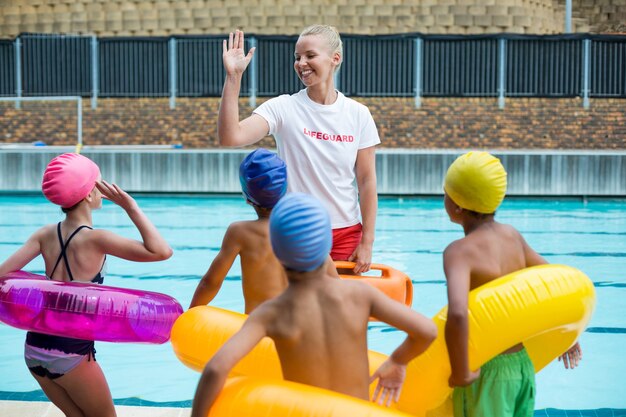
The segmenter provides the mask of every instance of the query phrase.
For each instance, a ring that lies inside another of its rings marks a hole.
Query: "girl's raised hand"
[[[134,199],[127,193],[115,184],[110,184],[103,180],[102,181],[96,182],[96,186],[101,193],[103,198],[113,202],[122,208],[127,211],[137,206]]]
[[[223,64],[227,75],[238,75],[243,73],[249,64],[254,54],[255,48],[250,49],[246,55],[244,52],[244,31],[236,30],[234,34],[230,32],[228,41],[224,40],[223,43]]]

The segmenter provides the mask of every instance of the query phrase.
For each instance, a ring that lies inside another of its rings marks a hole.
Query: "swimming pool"
[[[554,362],[537,375],[537,409],[594,410],[581,415],[626,415],[626,397],[623,386],[626,379],[626,363],[618,353],[626,343],[626,305],[623,301],[626,290],[626,212],[623,201],[537,200],[506,200],[496,218],[518,228],[532,246],[552,263],[562,263],[582,269],[594,282],[597,294],[597,307],[589,328],[581,337],[584,360],[574,371],[563,369],[562,363]],[[174,249],[174,256],[165,262],[140,264],[112,258],[108,263],[105,284],[162,292],[175,296],[186,309],[197,283],[218,251],[226,227],[233,221],[254,218],[254,211],[239,197],[155,196],[137,198],[140,204]],[[449,222],[439,198],[400,199],[381,198],[379,208],[374,259],[406,272],[414,282],[414,308],[431,317],[446,303],[445,282],[442,267],[442,251],[449,242],[462,236],[460,227]],[[97,342],[97,354],[118,404],[144,404],[152,402],[189,406],[199,375],[183,366],[175,357],[169,344],[159,345],[116,344]],[[0,259],[5,260],[38,226],[62,220],[62,212],[39,196],[6,196],[0,196]],[[0,399],[37,399],[43,394],[23,363],[24,331],[0,324]],[[102,209],[93,215],[96,227],[110,228],[123,235],[138,238],[138,234],[123,211],[107,202]],[[213,305],[243,312],[239,265],[235,264]],[[389,353],[403,338],[402,334],[389,327],[372,323],[368,336],[371,349]],[[25,269],[43,274],[43,262],[38,258]]]

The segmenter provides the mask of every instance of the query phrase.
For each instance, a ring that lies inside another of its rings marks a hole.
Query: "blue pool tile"
[[[619,409],[603,408],[599,409],[577,410],[568,410],[547,408],[549,409],[535,410],[534,417],[626,417],[626,409]]]
[[[585,330],[585,331],[589,333],[601,333],[620,334],[626,334],[626,328],[616,327],[590,327]]]
[[[534,417],[538,416],[537,412],[543,412],[546,414],[540,414],[538,415],[549,417],[564,417],[568,416],[566,410],[562,410],[558,409],[548,408],[549,409],[539,410],[535,410]]]

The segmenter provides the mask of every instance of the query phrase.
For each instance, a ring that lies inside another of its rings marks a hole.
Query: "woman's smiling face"
[[[339,53],[330,53],[328,44],[322,36],[316,35],[306,35],[299,38],[296,44],[294,55],[295,56],[294,69],[304,85],[308,87],[322,81],[326,82],[331,81],[335,70],[341,59]]]

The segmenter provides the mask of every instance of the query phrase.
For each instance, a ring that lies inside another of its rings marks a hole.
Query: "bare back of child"
[[[287,280],[284,270],[272,252],[269,237],[269,217],[273,207],[286,192],[287,174],[285,163],[274,153],[261,148],[249,154],[240,164],[240,181],[247,203],[254,207],[258,217],[256,220],[235,222],[228,227],[219,252],[198,285],[189,308],[207,304],[214,299],[237,256],[240,257],[242,276],[242,286],[245,303],[245,312],[249,314],[261,303],[278,295],[287,287]]]
[[[390,323],[412,334],[421,334],[425,328],[436,334],[425,317],[413,312],[401,304],[391,300],[370,286],[354,281],[340,281],[325,272],[326,266],[311,272],[289,272],[290,283],[288,289],[277,298],[261,306],[263,315],[260,319],[266,328],[266,335],[274,340],[285,379],[328,389],[363,399],[368,399],[369,373],[366,336],[369,317],[373,316],[382,321]],[[430,343],[424,342],[424,348]]]
[[[284,197],[273,212],[270,221],[270,238],[274,252],[287,272],[289,287],[279,296],[262,304],[252,312],[242,327],[215,355],[204,369],[194,400],[192,416],[205,416],[221,389],[230,369],[265,336],[272,338],[275,343],[284,378],[288,380],[320,387],[367,400],[370,381],[379,377],[380,402],[389,403],[399,397],[407,363],[429,346],[436,336],[436,328],[431,320],[400,303],[390,299],[381,292],[363,283],[347,280],[337,280],[328,268],[332,237],[329,215],[313,197],[296,193]],[[407,333],[407,338],[370,379],[367,351],[367,328],[370,315]]]
[[[483,223],[470,232],[467,236],[450,244],[446,250],[445,257],[446,270],[450,271],[451,275],[458,269],[469,269],[469,290],[474,289],[505,275],[531,266],[548,263],[529,246],[517,230],[509,225],[499,223],[492,219]]]
[[[239,253],[242,275],[242,287],[245,304],[245,313],[249,314],[260,304],[281,294],[287,286],[287,278],[282,267],[272,251],[269,242],[269,215],[260,215],[258,220],[237,222],[230,225],[225,235],[220,252],[214,262],[229,265],[233,265],[235,255]],[[225,276],[228,270],[226,270],[218,276]],[[209,269],[209,276],[213,275]]]

